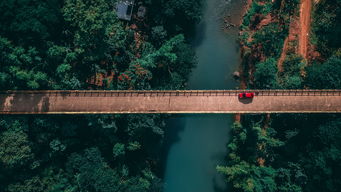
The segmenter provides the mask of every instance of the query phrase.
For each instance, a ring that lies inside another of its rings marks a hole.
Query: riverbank
[[[259,1],[248,0],[239,33],[240,37],[241,53],[242,62],[239,69],[240,79],[239,89],[254,88],[300,88],[300,84],[305,75],[304,67],[308,62],[307,50],[309,46],[308,35],[310,27],[311,1],[307,0],[303,0],[298,3],[278,3],[282,1],[274,1],[266,3]],[[284,69],[284,65],[290,62],[299,62],[295,71]],[[257,71],[268,70],[256,74],[259,76],[255,78],[257,64],[261,68]],[[267,73],[270,79],[264,80],[264,76],[263,72]],[[239,122],[241,117],[237,114],[234,119]],[[283,14],[281,10],[286,10],[288,13]],[[295,81],[290,77],[294,74]],[[273,10],[269,12],[270,5]],[[270,63],[264,64],[269,59]],[[300,61],[300,56],[304,59]],[[273,65],[275,61],[277,65]],[[271,81],[270,83],[265,81]]]
[[[239,81],[239,89],[246,89],[246,78],[245,80],[243,73],[244,75],[243,66],[241,61],[238,67],[238,75],[237,77]],[[244,4],[242,12],[242,16],[239,21],[239,27],[242,24],[243,20],[243,19],[247,13],[250,8],[252,1],[253,0],[248,0],[244,2]],[[234,121],[236,122],[240,122],[241,118],[241,114],[235,114],[234,117]],[[241,52],[240,56],[242,60],[243,51],[244,53],[243,46],[240,46]]]

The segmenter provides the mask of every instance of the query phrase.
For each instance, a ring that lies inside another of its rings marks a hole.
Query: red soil
[[[309,44],[309,36],[310,28],[311,16],[312,4],[311,0],[301,0],[300,11],[300,27],[301,29],[299,35],[299,42],[298,53],[305,59],[307,59],[308,48]]]

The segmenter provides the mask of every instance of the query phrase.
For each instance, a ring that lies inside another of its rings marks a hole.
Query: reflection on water
[[[229,127],[232,122],[232,116],[224,114],[207,114],[205,115],[182,115],[170,120],[168,124],[167,137],[174,142],[170,147],[168,152],[165,176],[165,192],[217,192],[225,190],[226,186],[222,176],[218,174],[215,169],[217,164],[223,164],[226,153],[226,144],[228,140]],[[221,28],[222,26],[221,17],[229,6],[237,6],[239,11],[242,4],[240,0],[235,0],[231,2],[228,0],[207,0],[207,5],[202,22],[197,26],[195,41],[192,43],[195,48],[198,59],[198,65],[194,70],[190,79],[189,84],[189,89],[234,89],[237,83],[233,81],[231,74],[237,67],[239,60],[238,46],[236,42],[236,34],[226,35]]]

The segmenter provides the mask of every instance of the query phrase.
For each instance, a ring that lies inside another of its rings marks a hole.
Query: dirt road
[[[301,30],[299,34],[299,46],[298,53],[303,56],[303,58],[307,59],[308,48],[309,42],[309,34],[310,30],[311,14],[312,4],[311,0],[301,0],[300,9],[300,22]]]

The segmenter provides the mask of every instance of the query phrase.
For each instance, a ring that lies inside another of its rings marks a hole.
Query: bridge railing
[[[4,94],[8,95],[15,94],[21,94],[34,95],[38,94],[43,95],[52,95],[65,97],[68,96],[74,96],[93,97],[97,96],[112,97],[125,97],[130,96],[153,97],[158,96],[156,97],[183,96],[236,96],[240,93],[245,92],[254,92],[258,96],[341,96],[341,90],[333,90],[329,89],[323,90],[296,90],[290,89],[292,90],[40,90],[28,91],[24,90],[16,91],[0,91],[0,94]]]

